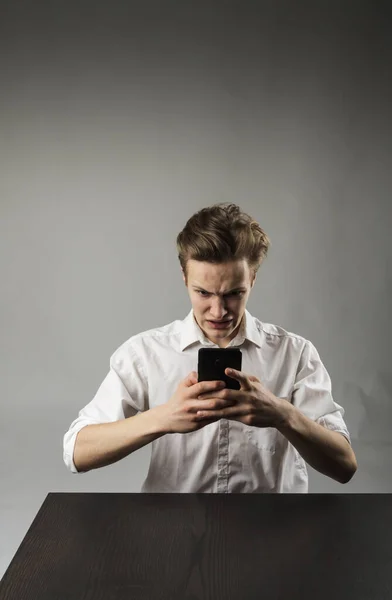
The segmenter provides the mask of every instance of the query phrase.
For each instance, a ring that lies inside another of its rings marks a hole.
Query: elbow
[[[83,464],[83,436],[80,435],[82,431],[89,426],[85,426],[77,432],[74,441],[73,446],[69,443],[68,447],[64,445],[64,454],[63,452],[64,461],[69,471],[73,474],[79,474],[84,473],[89,471],[89,468]]]
[[[343,484],[350,482],[357,470],[357,462],[354,456],[354,459],[350,461],[350,462],[345,468],[342,476],[339,481]]]
[[[88,472],[88,469],[83,470],[80,466],[77,466],[74,462],[74,469],[70,469],[72,474],[80,474]]]
[[[79,456],[76,460],[75,457],[75,453],[74,451],[73,459],[70,465],[70,469],[72,473],[76,474],[80,474],[88,472],[90,469],[87,465],[83,465],[82,461],[81,463]]]
[[[72,474],[79,474],[84,473],[88,471],[88,469],[83,469],[81,464],[76,460],[75,459],[75,451],[72,456],[72,459],[70,454],[64,451],[63,456],[63,460],[66,467],[68,471]]]

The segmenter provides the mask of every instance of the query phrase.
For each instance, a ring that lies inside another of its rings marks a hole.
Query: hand
[[[212,415],[202,420],[198,419],[196,415],[198,409],[211,409],[215,410],[227,407],[233,404],[233,400],[229,400],[217,397],[217,392],[225,386],[224,382],[214,381],[204,381],[198,382],[197,373],[193,371],[185,379],[180,381],[176,391],[170,399],[164,404],[158,406],[153,409],[159,416],[160,423],[165,433],[188,433],[202,428],[211,423],[218,421],[220,417],[216,417]],[[210,400],[201,401],[197,397],[203,393],[209,394]]]
[[[224,418],[238,421],[246,425],[260,427],[277,427],[284,423],[287,418],[291,404],[284,399],[277,397],[264,386],[257,377],[232,369],[226,369],[225,374],[230,377],[239,381],[241,385],[240,390],[234,390],[227,388],[218,391],[203,393],[197,397],[202,400],[211,399],[218,399],[232,400],[234,405],[216,410],[205,409],[197,411],[197,419],[201,420],[213,417]]]

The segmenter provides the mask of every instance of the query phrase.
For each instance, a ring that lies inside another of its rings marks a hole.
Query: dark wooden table
[[[392,494],[228,494],[49,493],[12,560],[0,584],[0,600],[197,600],[258,600],[262,599],[275,600],[392,600]]]

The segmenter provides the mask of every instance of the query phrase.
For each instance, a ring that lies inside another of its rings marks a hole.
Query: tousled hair
[[[178,257],[187,282],[187,260],[194,260],[219,264],[246,259],[248,263],[251,275],[255,276],[261,264],[267,255],[270,244],[270,239],[257,222],[249,215],[241,211],[240,207],[235,204],[224,202],[202,209],[190,217],[182,231],[178,235],[176,241]]]

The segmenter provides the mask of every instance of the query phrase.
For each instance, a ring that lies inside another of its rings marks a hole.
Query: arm
[[[292,404],[282,399],[283,404],[281,409],[282,419],[277,428],[289,441],[293,445],[308,464],[321,473],[330,477],[341,483],[346,483],[350,481],[357,469],[357,463],[355,455],[347,439],[338,432],[332,431],[313,421],[301,412]]]
[[[112,464],[124,458],[133,452],[164,435],[156,409],[151,409],[131,417],[113,422],[87,425],[78,432],[75,443],[73,458],[75,466],[78,472],[84,472]]]

